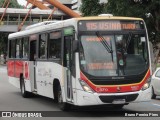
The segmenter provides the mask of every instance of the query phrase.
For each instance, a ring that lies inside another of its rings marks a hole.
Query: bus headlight
[[[143,91],[149,88],[151,83],[151,77],[149,77],[145,84],[143,86],[141,90],[143,90]]]
[[[85,81],[81,80],[79,80],[80,83],[84,91],[91,93],[93,93],[93,90],[89,87]]]

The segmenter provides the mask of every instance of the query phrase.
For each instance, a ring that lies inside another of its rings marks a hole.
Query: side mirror
[[[74,40],[73,43],[73,52],[78,52],[78,47],[79,49],[78,44],[78,40]]]

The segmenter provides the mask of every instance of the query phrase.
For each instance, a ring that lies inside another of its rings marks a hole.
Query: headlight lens
[[[93,90],[89,87],[85,81],[81,80],[79,80],[82,87],[84,91],[91,93],[93,93]]]
[[[144,85],[143,85],[142,89],[143,91],[149,88],[151,83],[151,78],[150,76]]]

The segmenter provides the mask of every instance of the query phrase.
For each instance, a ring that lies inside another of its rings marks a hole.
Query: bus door
[[[64,82],[65,82],[65,89],[67,98],[68,99],[66,100],[71,102],[73,98],[72,83],[72,44],[73,36],[65,36],[64,39],[64,66],[66,67],[65,78],[66,78]]]
[[[36,60],[35,62],[36,57],[37,53],[36,55],[37,45],[37,40],[32,38],[31,40],[30,38],[30,50],[29,48],[30,52],[29,50],[30,56],[30,65],[29,63],[30,69],[29,67],[30,73],[31,87],[31,91],[34,92],[38,91],[37,90],[36,79]]]

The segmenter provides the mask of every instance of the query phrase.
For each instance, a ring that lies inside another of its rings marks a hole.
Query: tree
[[[22,8],[22,6],[17,3],[17,0],[10,0],[9,8]],[[5,0],[0,0],[0,7],[2,7],[5,2]]]
[[[97,15],[101,13],[102,13],[103,9],[103,5],[101,4],[99,4],[99,0],[82,0],[82,5],[80,9],[81,9],[83,16],[90,16]]]
[[[126,0],[128,1],[120,0],[117,1],[113,0],[108,0],[108,4],[105,7],[105,12],[109,12],[117,16],[124,16],[135,17],[139,17],[144,19],[147,25],[149,35],[150,39],[151,42],[155,43],[160,42],[159,36],[160,34],[160,1],[158,0]]]
[[[8,37],[8,33],[0,33],[0,54],[6,54],[7,52],[7,47],[8,39],[7,39]]]
[[[0,32],[0,55],[3,54],[7,55],[5,54],[7,54],[7,46],[8,38],[7,40],[8,36],[9,33],[6,33]],[[22,6],[20,6],[17,2],[17,0],[10,0],[9,8],[22,8]],[[0,0],[0,7],[2,7],[5,1],[6,0]]]
[[[155,43],[160,42],[160,1],[158,0],[151,0],[151,1],[148,8],[148,12],[152,14],[149,16],[147,16],[151,18],[151,22],[150,23],[152,22],[153,25],[152,26],[155,32]]]

